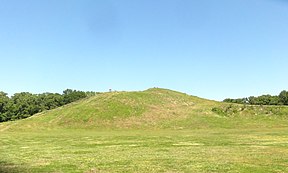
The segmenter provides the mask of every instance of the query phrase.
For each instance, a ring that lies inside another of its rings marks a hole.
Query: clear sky
[[[106,91],[110,88],[114,90],[143,90],[153,87],[167,88],[210,99],[221,100],[228,97],[234,98],[254,95],[271,94],[276,95],[281,91],[288,88],[288,1],[284,0],[24,0],[0,0],[0,90],[7,92],[11,95],[17,92],[26,91],[34,93],[51,92],[56,92],[60,93],[67,88],[81,90]]]

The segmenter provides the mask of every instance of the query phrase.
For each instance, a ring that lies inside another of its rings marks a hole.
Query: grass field
[[[0,167],[1,172],[113,172],[202,172],[288,172],[288,128],[282,128],[280,129],[267,129],[227,130],[223,129],[203,130],[188,130],[130,131],[102,131],[80,130],[63,130],[39,132],[21,133],[6,133],[0,135],[0,152],[1,154]]]
[[[116,172],[194,172],[198,173],[247,172],[264,172],[283,173],[288,172],[288,128],[287,107],[269,107],[234,105],[215,102],[194,97],[168,90],[158,89],[154,89],[141,92],[129,92],[107,93],[60,108],[40,114],[24,120],[0,124],[0,173],[37,172],[64,173],[77,172],[81,173]]]

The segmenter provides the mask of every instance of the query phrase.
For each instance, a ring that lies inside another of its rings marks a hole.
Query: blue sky
[[[192,0],[24,0],[0,0],[0,59],[1,65],[0,90],[7,92],[11,95],[16,92],[27,91],[34,93],[51,92],[61,92],[67,88],[81,90],[106,91],[110,88],[114,90],[143,90],[153,87],[167,88],[210,99],[221,100],[228,97],[233,98],[265,94],[277,94],[281,91],[288,88],[288,67],[288,1],[282,0]]]

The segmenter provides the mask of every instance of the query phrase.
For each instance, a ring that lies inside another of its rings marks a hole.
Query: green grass
[[[27,133],[16,132],[0,134],[0,152],[1,154],[0,165],[2,172],[90,172],[288,172],[288,128],[281,129],[270,129],[228,130],[223,129],[211,130],[174,130],[140,131],[135,130],[131,131],[103,131],[81,130],[63,130]]]
[[[22,172],[44,172],[59,173],[82,172],[86,173],[101,172],[193,172],[199,173],[228,172],[234,173],[241,172],[271,172],[275,173],[288,172],[288,108],[272,106],[249,106],[221,103],[204,99],[165,89],[151,89],[141,92],[118,92],[106,93],[87,99],[50,111],[45,112],[24,120],[2,123],[0,125],[0,172]]]

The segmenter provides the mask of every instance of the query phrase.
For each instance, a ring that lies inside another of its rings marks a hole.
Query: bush
[[[227,115],[222,108],[214,107],[212,108],[212,112],[213,112],[221,116],[226,116]]]

